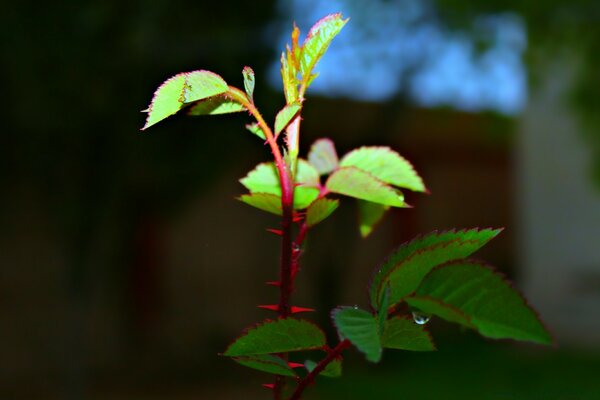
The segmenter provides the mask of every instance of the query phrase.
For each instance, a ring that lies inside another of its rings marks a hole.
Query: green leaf
[[[328,217],[336,210],[339,205],[339,201],[325,198],[321,198],[312,203],[307,209],[306,220],[307,225],[311,227],[316,225]]]
[[[183,73],[178,74],[164,82],[156,91],[149,107],[147,111],[148,115],[143,130],[176,113],[187,104],[227,92],[228,88],[227,83],[218,75],[208,71],[199,70],[191,72]]]
[[[366,201],[362,200],[358,200],[359,216],[359,225],[360,233],[363,238],[367,237],[373,230],[375,226],[383,217],[385,213],[390,207],[384,205]]]
[[[340,162],[340,167],[355,167],[365,171],[384,182],[396,186],[420,192],[426,191],[423,181],[415,171],[412,165],[405,159],[396,152],[387,147],[361,147],[345,155]]]
[[[417,324],[409,318],[396,317],[389,319],[386,323],[385,330],[382,339],[383,347],[395,349],[415,351],[432,351],[436,349],[430,334],[425,330],[423,326]]]
[[[256,193],[244,194],[237,199],[249,205],[264,211],[272,213],[276,215],[282,215],[281,197],[274,194],[269,193],[265,193],[255,192]]]
[[[258,355],[239,357],[235,357],[232,359],[244,366],[265,372],[272,374],[284,376],[294,377],[297,375],[290,366],[282,359],[276,356],[266,354],[264,355]]]
[[[332,378],[336,378],[342,376],[342,361],[339,359],[335,359],[326,366],[324,370],[319,373],[320,377],[321,376]],[[305,367],[308,372],[312,372],[317,365],[317,363],[311,360],[305,360]]]
[[[284,130],[287,126],[297,114],[300,111],[301,107],[300,103],[294,103],[286,105],[282,110],[280,110],[276,116],[275,123],[275,136],[279,135],[280,132]]]
[[[193,103],[189,109],[188,114],[193,116],[206,115],[213,115],[231,113],[246,111],[245,107],[239,103],[221,95],[219,95]]]
[[[448,304],[444,303],[439,300],[430,297],[420,296],[412,296],[405,299],[410,306],[417,308],[424,313],[436,315],[450,322],[457,323],[470,328],[474,328],[469,317],[465,315],[462,311]]]
[[[378,331],[380,336],[382,336],[385,330],[385,325],[388,318],[389,305],[390,289],[391,288],[387,287],[384,292],[380,305],[379,305],[377,317],[378,317]]]
[[[253,94],[255,86],[255,77],[254,72],[252,68],[248,66],[245,66],[242,71],[244,80],[244,85],[246,93],[248,97],[252,102],[253,100]]]
[[[327,138],[323,138],[315,141],[312,145],[308,154],[308,161],[316,168],[320,175],[326,175],[338,168],[338,162],[339,164],[337,153],[333,141]]]
[[[427,273],[437,265],[453,260],[464,258],[469,256],[483,246],[498,234],[502,230],[482,229],[484,230],[473,229],[460,231],[434,232],[402,245],[386,260],[373,276],[369,291],[372,306],[377,309],[384,287],[389,284],[391,288],[390,301],[391,305],[398,303],[404,297],[415,291]]]
[[[382,347],[380,337],[378,331],[378,323],[374,316],[368,312],[357,308],[349,307],[338,307],[332,311],[333,320],[341,339],[347,339],[362,352],[366,355],[367,360],[373,362],[377,362],[381,359],[382,351]]]
[[[324,54],[335,36],[339,33],[348,20],[343,20],[340,13],[336,13],[327,16],[318,21],[310,30],[302,46],[300,58],[300,73],[307,88],[312,80],[312,72],[315,66]]]
[[[300,184],[304,186],[316,187],[320,186],[320,179],[318,171],[310,163],[303,159],[298,159],[297,166],[295,181]]]
[[[285,52],[282,52],[280,60],[281,66],[281,73],[282,77],[284,94],[286,99],[287,104],[295,103],[298,99],[298,93],[297,70],[294,62],[292,53],[289,49]]]
[[[340,194],[385,205],[399,207],[404,207],[403,195],[370,174],[354,167],[347,167],[336,170],[328,179],[326,185],[327,189],[331,192]]]
[[[266,140],[266,136],[264,132],[257,122],[245,125],[246,129],[260,138],[264,140]]]
[[[434,299],[458,309],[467,316],[472,324],[484,336],[497,339],[512,339],[533,342],[543,344],[551,344],[553,340],[539,319],[536,313],[526,302],[520,293],[515,289],[498,273],[486,266],[471,260],[459,260],[439,267],[430,272],[416,291],[416,296]]]
[[[324,332],[314,324],[306,320],[291,318],[283,318],[285,319],[269,320],[251,327],[241,336],[236,339],[225,351],[223,355],[232,357],[290,352],[296,351],[318,349],[323,348],[326,344],[326,340]]]

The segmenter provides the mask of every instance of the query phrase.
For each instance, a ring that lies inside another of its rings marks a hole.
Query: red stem
[[[312,371],[298,383],[298,385],[289,400],[300,400],[304,391],[309,385],[313,383],[316,377],[320,373],[326,368],[328,364],[335,360],[344,350],[348,348],[351,344],[349,340],[345,339],[338,344],[334,349],[330,351],[326,357],[318,363]]]

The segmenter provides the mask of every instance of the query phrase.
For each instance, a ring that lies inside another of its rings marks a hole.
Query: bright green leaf
[[[294,377],[297,375],[290,366],[281,358],[273,355],[265,354],[263,355],[258,355],[239,357],[235,357],[232,359],[244,366],[272,374],[284,376]]]
[[[282,215],[281,197],[274,194],[269,193],[265,193],[255,192],[256,193],[244,194],[237,199],[249,205],[264,211],[272,213],[276,215]]]
[[[326,366],[324,370],[319,373],[320,376],[335,378],[342,376],[342,361],[339,359],[335,359]],[[311,360],[305,360],[305,367],[307,371],[312,372],[317,365],[317,363]]]
[[[298,159],[297,166],[295,181],[303,186],[318,187],[320,186],[320,179],[319,174],[315,167],[305,160],[303,159]]]
[[[295,103],[298,99],[298,89],[297,72],[291,51],[289,49],[285,52],[282,52],[280,60],[281,64],[281,73],[282,77],[284,94],[286,99],[287,104]]]
[[[336,210],[339,205],[339,201],[332,199],[322,198],[317,200],[310,205],[307,210],[306,217],[306,222],[309,227],[315,226],[316,225],[328,217]]]
[[[251,102],[253,98],[253,94],[255,86],[255,77],[254,72],[252,68],[248,66],[244,66],[243,71],[244,85],[246,93]]]
[[[423,181],[415,171],[411,164],[397,153],[388,147],[361,147],[345,155],[340,162],[340,167],[356,167],[369,173],[382,181],[392,185],[420,192],[426,191]]]
[[[266,140],[266,136],[264,132],[257,122],[245,125],[246,129],[260,138],[264,140]]]
[[[187,114],[194,116],[205,115],[213,115],[231,113],[245,111],[246,109],[241,104],[221,95],[220,96],[216,96],[203,100],[197,102],[191,105]]]
[[[367,237],[373,230],[375,226],[383,217],[385,213],[389,208],[389,206],[387,206],[362,200],[358,200],[359,216],[359,225],[360,233],[363,238]]]
[[[526,302],[520,293],[509,284],[502,276],[486,266],[470,260],[459,260],[439,267],[430,272],[416,291],[416,295],[434,299],[458,309],[468,317],[472,323],[483,336],[498,339],[511,339],[535,342],[542,344],[551,344],[553,340],[540,321],[536,313]]]
[[[251,327],[241,336],[236,339],[226,350],[223,355],[233,357],[266,354],[282,353],[296,351],[318,349],[323,348],[326,344],[326,340],[324,332],[314,324],[308,321],[294,318],[283,318],[285,319],[269,320]]]
[[[377,309],[381,297],[383,288],[389,283],[391,290],[391,305],[395,304],[405,296],[416,290],[425,275],[436,266],[445,262],[467,257],[483,246],[498,234],[502,230],[482,229],[484,230],[472,229],[459,231],[434,232],[402,245],[385,261],[372,278],[369,292],[372,306]]]
[[[347,167],[336,170],[328,179],[326,185],[327,189],[331,192],[340,194],[389,206],[404,207],[405,205],[402,194],[378,179],[368,173],[353,167]]]
[[[381,359],[382,351],[382,347],[380,337],[378,331],[378,322],[372,314],[366,311],[357,308],[349,307],[339,307],[333,310],[332,315],[335,325],[339,334],[342,339],[347,339],[362,352],[366,355],[367,360],[373,362],[377,362]]]
[[[181,73],[165,81],[156,91],[147,112],[148,113],[147,119],[142,131],[162,120],[176,113],[187,104],[224,93],[228,90],[227,83],[218,75],[208,71],[199,70],[186,73]]]
[[[348,20],[343,20],[340,12],[326,16],[316,23],[310,30],[302,46],[300,58],[300,73],[307,88],[312,79],[312,72],[315,66],[325,53],[334,37],[339,33]]]
[[[275,123],[275,136],[279,135],[280,132],[284,130],[301,109],[301,105],[298,103],[287,104],[282,110],[280,110],[276,116]]]
[[[435,350],[435,346],[431,337],[422,325],[418,325],[411,319],[399,317],[390,318],[386,323],[385,330],[382,339],[383,347],[395,349],[415,351],[431,351]]]
[[[326,138],[322,138],[315,141],[312,145],[308,154],[308,161],[316,168],[320,175],[326,175],[338,168],[338,156],[333,141]]]

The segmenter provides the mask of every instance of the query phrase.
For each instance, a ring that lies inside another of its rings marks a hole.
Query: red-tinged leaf
[[[309,227],[313,227],[328,217],[336,210],[339,205],[339,201],[334,199],[320,198],[315,201],[308,207],[306,217],[306,222]]]
[[[236,339],[226,350],[224,355],[233,357],[263,354],[271,354],[323,348],[326,344],[326,340],[324,332],[318,327],[309,321],[293,318],[286,318],[275,320],[268,320],[252,327],[248,328],[244,334]]]
[[[324,377],[335,378],[342,376],[342,360],[339,358],[334,360],[327,365],[323,371],[321,371],[319,375]],[[304,365],[306,369],[311,373],[317,365],[317,363],[311,360],[306,360]]]
[[[290,366],[282,359],[276,356],[266,354],[264,355],[258,355],[238,357],[233,357],[233,360],[244,366],[272,374],[284,376],[294,377],[297,375]]]
[[[281,110],[279,112],[276,116],[275,123],[274,127],[276,128],[274,133],[277,137],[287,126],[298,113],[301,108],[301,103],[291,103],[293,104],[288,104]]]
[[[527,304],[522,295],[507,282],[504,277],[486,265],[470,260],[458,260],[440,266],[431,271],[423,280],[416,292],[417,298],[422,297],[434,299],[457,309],[469,318],[471,324],[484,336],[497,339],[511,339],[534,342],[541,344],[552,344],[553,340],[539,319],[536,312]],[[437,309],[431,308],[423,311],[440,311]],[[447,314],[441,313],[440,317],[445,318]]]
[[[282,215],[281,200],[279,196],[273,194],[267,193],[252,193],[248,194],[244,194],[237,199],[249,205],[267,212],[277,215]]]
[[[423,325],[418,325],[411,319],[399,317],[395,317],[386,321],[383,335],[382,336],[382,347],[402,350],[419,351],[432,351],[436,349],[430,334],[425,329]]]
[[[384,205],[366,201],[362,200],[358,200],[359,216],[359,228],[361,236],[365,239],[372,232],[374,228],[382,219],[385,213],[389,208],[389,206]]]
[[[372,314],[366,311],[352,307],[338,307],[332,311],[332,317],[341,340],[348,339],[358,349],[366,355],[367,360],[374,362],[378,362],[381,358],[382,352],[381,339],[378,330],[378,322]]]
[[[252,68],[248,66],[245,66],[242,71],[244,80],[244,85],[246,93],[248,97],[252,102],[253,100],[253,94],[255,86],[255,77],[254,72]]]
[[[472,229],[471,230],[438,232],[434,232],[401,245],[378,269],[372,278],[369,290],[372,308],[377,309],[379,305],[384,287],[390,284],[390,306],[397,304],[404,297],[416,290],[424,276],[436,266],[449,261],[468,257],[496,236],[502,230],[482,229],[484,230]]]
[[[339,161],[338,158],[334,143],[329,138],[323,138],[315,141],[312,145],[308,154],[308,162],[317,169],[320,175],[325,175],[330,173],[337,169]]]
[[[207,115],[214,115],[246,111],[245,107],[235,101],[230,99],[223,95],[219,95],[194,103],[189,107],[188,115],[196,116]]]
[[[352,151],[344,156],[340,162],[340,167],[354,167],[367,172],[384,182],[392,185],[420,192],[425,192],[426,188],[421,178],[416,172],[411,164],[396,152],[387,147],[377,147],[362,147]]]
[[[388,206],[401,207],[407,207],[403,200],[404,198],[402,194],[375,177],[364,171],[353,167],[345,167],[337,170],[331,174],[326,183],[327,189],[331,192],[340,194]]]

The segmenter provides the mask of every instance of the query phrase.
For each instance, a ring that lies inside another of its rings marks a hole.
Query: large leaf
[[[361,147],[345,155],[340,162],[340,167],[356,167],[369,173],[382,181],[402,188],[406,188],[415,191],[424,192],[426,189],[423,182],[410,163],[394,151],[387,147]]]
[[[338,168],[338,164],[339,162],[337,154],[333,141],[326,138],[322,138],[315,141],[312,145],[308,154],[308,162],[316,168],[320,175],[326,175]]]
[[[275,135],[277,136],[282,131],[286,128],[286,127],[296,115],[300,111],[301,107],[300,103],[294,103],[286,105],[282,110],[280,110],[276,116],[275,123]]]
[[[254,355],[280,353],[323,348],[326,344],[326,340],[325,335],[321,329],[311,322],[304,320],[292,318],[284,318],[286,319],[268,320],[250,328],[243,335],[239,337],[228,347],[224,353],[225,356],[236,357]]]
[[[416,291],[416,296],[434,299],[457,309],[467,316],[474,327],[484,336],[499,339],[506,338],[534,342],[542,344],[552,344],[552,339],[540,321],[535,311],[530,308],[520,293],[509,284],[502,276],[486,266],[471,260],[459,260],[441,266],[430,272]],[[439,317],[446,318],[443,314]]]
[[[368,361],[377,362],[381,359],[382,349],[381,341],[378,330],[378,321],[371,313],[357,308],[349,307],[338,307],[332,311],[333,320],[341,339],[347,339],[362,352],[366,355]]]
[[[415,351],[431,351],[435,350],[435,346],[431,337],[422,325],[418,325],[411,319],[399,317],[395,317],[386,321],[385,328],[382,338],[382,347],[395,349]]]
[[[342,376],[342,361],[339,359],[335,359],[326,366],[324,370],[319,373],[320,376],[335,378]],[[311,360],[305,360],[305,368],[311,373],[317,365],[317,363]]]
[[[361,200],[358,201],[359,215],[359,227],[360,233],[363,238],[367,237],[373,230],[375,226],[383,217],[385,213],[389,208],[389,206],[384,205]]]
[[[328,179],[326,183],[327,189],[331,192],[340,194],[385,205],[389,206],[402,207],[406,206],[403,200],[403,195],[377,178],[362,170],[352,167],[347,167],[336,170]]]
[[[239,357],[234,357],[233,359],[240,364],[245,366],[251,368],[272,374],[293,377],[297,376],[292,368],[281,358],[273,355],[265,354],[263,355],[258,355]]]
[[[239,197],[239,200],[249,205],[264,211],[269,212],[276,215],[282,215],[281,197],[274,194],[269,193],[265,193],[255,192],[256,193],[245,194]]]
[[[306,217],[306,222],[309,227],[311,227],[316,225],[328,217],[336,210],[339,205],[339,201],[332,199],[322,198],[318,199],[309,206],[307,210]]]
[[[156,91],[147,112],[148,114],[147,119],[142,131],[162,120],[174,114],[186,105],[193,102],[215,96],[226,92],[228,89],[227,83],[218,75],[208,71],[201,70],[178,74],[164,82]]]
[[[254,72],[252,68],[248,66],[245,66],[242,71],[244,80],[244,85],[246,93],[248,97],[252,102],[253,100],[253,94],[255,86],[255,77]]]
[[[335,36],[339,33],[348,20],[343,20],[341,14],[337,13],[326,16],[318,21],[310,30],[303,44],[300,57],[300,73],[302,77],[302,81],[306,83],[306,88],[312,80],[312,72],[315,66],[324,54]]]
[[[391,289],[390,300],[391,305],[398,303],[403,297],[415,291],[426,274],[437,265],[450,261],[467,257],[476,251],[497,235],[502,230],[482,229],[484,230],[470,229],[472,230],[436,232],[417,238],[400,246],[382,265],[373,276],[369,292],[372,306],[377,309],[385,286],[389,285]]]
[[[219,95],[193,103],[189,109],[188,114],[193,116],[206,115],[213,115],[231,113],[245,111],[246,109],[241,104],[222,95]]]

